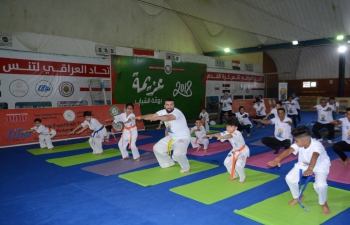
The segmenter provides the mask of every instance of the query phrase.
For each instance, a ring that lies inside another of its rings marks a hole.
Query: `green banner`
[[[154,113],[164,108],[164,100],[171,97],[175,103],[175,107],[181,110],[185,115],[188,120],[197,118],[201,110],[205,95],[204,77],[206,73],[206,64],[178,62],[167,60],[147,58],[111,55],[112,65],[112,81],[115,81],[113,93],[113,97],[119,105],[130,102],[140,104],[142,114],[147,114]]]

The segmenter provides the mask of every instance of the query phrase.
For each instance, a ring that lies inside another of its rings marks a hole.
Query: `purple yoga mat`
[[[263,146],[267,146],[265,145],[261,142],[261,138],[260,140],[250,143],[250,145],[254,145]],[[271,137],[275,137],[273,136],[268,136]]]
[[[110,138],[108,142],[105,141],[101,144],[106,145],[113,145],[118,144],[120,138],[118,138],[115,140],[112,138]],[[149,136],[139,135],[137,139],[139,140],[142,139],[149,138],[152,136]]]
[[[280,154],[285,150],[283,150],[281,149],[278,154],[273,154],[274,150],[270,151],[269,152],[253,156],[248,158],[246,164],[252,166],[254,166],[267,169],[272,168],[267,163],[273,160]],[[292,154],[282,160],[281,163],[283,164],[297,159],[299,157],[296,155]]]
[[[149,151],[153,152],[153,146],[157,143],[151,143],[147,144],[138,146],[138,149],[145,150],[145,151]]]
[[[205,154],[203,144],[201,148],[201,149],[196,152],[197,148],[192,148],[188,149],[187,154],[198,156],[202,156],[211,155],[222,152],[231,150],[232,148],[231,144],[227,141],[224,142],[218,141],[214,143],[210,143],[209,145],[206,153]]]
[[[339,158],[335,160],[332,160],[331,163],[330,172],[328,175],[327,180],[338,182],[346,184],[350,184],[350,165],[349,165],[346,167],[343,166],[343,161]]]
[[[146,152],[139,157],[141,157],[141,161],[139,162],[135,162],[132,158],[127,160],[120,160],[122,159],[117,160],[92,166],[84,167],[81,169],[83,170],[97,174],[105,176],[108,176],[118,174],[135,169],[153,164],[157,163],[157,159],[156,159],[154,154],[150,152]]]

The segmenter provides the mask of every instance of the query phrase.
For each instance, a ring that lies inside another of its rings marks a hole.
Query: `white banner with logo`
[[[102,94],[103,82],[104,78],[108,84],[104,86],[108,104],[111,99],[110,74],[110,63],[109,59],[92,58],[45,54],[0,50],[0,108],[10,109],[19,108],[39,108],[46,107],[79,106],[95,105],[104,103]]]
[[[288,87],[288,83],[284,82],[279,82],[279,95],[278,95],[279,97],[279,101],[286,101],[288,97],[287,94]]]

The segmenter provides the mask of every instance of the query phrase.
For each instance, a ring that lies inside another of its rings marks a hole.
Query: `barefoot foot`
[[[348,165],[349,159],[348,157],[343,163],[343,166],[346,167]]]
[[[250,133],[246,135],[248,136],[246,137],[250,137]]]
[[[50,151],[54,150],[53,149],[53,146],[52,148],[47,149]]]
[[[96,154],[100,156],[103,155],[103,152]]]
[[[331,214],[331,210],[329,208],[327,203],[326,202],[323,206],[322,204],[322,213],[325,214]]]
[[[131,158],[128,156],[127,157],[120,159],[122,160],[126,160]]]
[[[244,184],[245,182],[245,180],[241,181],[239,181],[238,184]]]
[[[201,149],[201,146],[197,147],[197,148],[196,152]]]
[[[182,172],[183,174],[190,173],[190,170],[186,170],[188,171],[184,171]]]
[[[298,198],[294,199],[288,203],[290,204],[288,205],[296,205],[294,204],[298,203]],[[304,194],[303,196],[302,194],[301,200],[304,200],[305,198]]]
[[[236,179],[236,177],[232,178],[231,177],[227,179],[228,182],[232,182],[231,181]]]
[[[135,159],[135,162],[140,162],[141,160],[140,156],[139,158]]]

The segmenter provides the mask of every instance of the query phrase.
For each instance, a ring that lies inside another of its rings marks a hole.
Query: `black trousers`
[[[234,116],[232,115],[236,115],[232,113],[232,110],[226,111],[221,110],[220,117],[220,124],[224,123],[223,122],[223,115],[227,112],[229,117]]]
[[[348,142],[342,141],[341,142],[335,143],[333,146],[333,148],[334,152],[338,154],[340,158],[344,161],[348,158],[346,154],[343,152],[350,152],[350,144],[346,143]]]
[[[274,137],[265,137],[261,139],[262,143],[269,147],[277,152],[280,148],[282,146],[286,149],[290,147],[291,146],[291,142],[290,139],[288,139],[281,141]]]
[[[298,114],[297,117],[299,122],[301,122],[300,109],[297,109]]]
[[[261,119],[265,118],[266,115],[261,115],[263,116],[255,116],[254,119]],[[254,121],[253,122],[253,123],[258,124],[258,122]],[[263,123],[263,125],[264,125],[264,124]]]
[[[334,138],[334,132],[335,134],[334,128],[334,124],[329,124],[331,123],[323,124],[318,122],[316,123],[315,123],[312,129],[312,131],[314,134],[318,139],[322,138],[321,134],[318,131],[323,128],[325,127],[328,131],[328,140],[330,140]]]
[[[292,119],[293,125],[295,129],[297,126],[297,115],[292,115],[288,114],[288,117]]]
[[[251,128],[250,124],[246,125],[243,125],[239,124],[238,129],[240,131],[244,130],[244,128],[247,132],[247,134],[250,134],[250,128]]]

